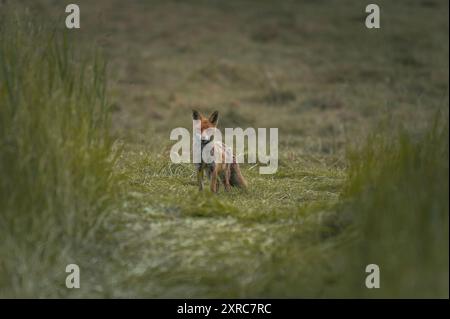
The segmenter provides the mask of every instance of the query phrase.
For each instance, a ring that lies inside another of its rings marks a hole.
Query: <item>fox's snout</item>
[[[202,133],[201,136],[201,144],[204,145],[214,140],[214,135],[210,134]]]
[[[195,137],[196,138],[198,142],[200,142],[202,146],[203,146],[214,140],[214,135],[210,134],[206,134],[202,132],[202,134],[196,134]]]

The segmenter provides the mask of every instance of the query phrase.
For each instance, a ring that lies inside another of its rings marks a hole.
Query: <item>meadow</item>
[[[225,1],[77,1],[81,9],[81,29],[66,30],[63,25],[65,1],[35,0],[0,5],[0,297],[238,298],[242,297],[309,298],[349,297],[368,298],[433,297],[448,298],[448,212],[448,104],[448,1],[377,1],[382,11],[381,30],[365,29],[365,5],[360,1]],[[169,132],[176,127],[190,128],[192,108],[205,112],[220,111],[219,127],[279,127],[279,168],[274,175],[259,175],[258,164],[243,164],[242,171],[250,186],[247,191],[198,192],[193,164],[171,164]],[[367,289],[364,284],[366,264],[377,263],[381,271],[381,289]],[[76,262],[81,269],[81,289],[65,288],[65,265]]]

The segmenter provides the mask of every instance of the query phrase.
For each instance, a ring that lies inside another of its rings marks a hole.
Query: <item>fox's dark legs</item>
[[[229,191],[231,188],[230,182],[231,172],[231,168],[229,164],[228,163],[226,170],[225,169],[224,180],[224,186],[226,191]]]
[[[204,169],[206,169],[207,176],[209,180],[210,184],[210,188],[213,193],[217,193],[219,190],[221,182],[222,182],[226,191],[231,191],[231,170],[232,166],[229,164],[220,166],[218,165],[199,165],[197,168],[197,176],[199,188],[201,192],[203,189],[203,179]]]
[[[206,172],[211,184],[210,187],[212,192],[217,193],[219,187],[218,168],[213,166],[212,167],[206,166],[200,164],[200,165],[197,166],[197,180],[199,188],[199,192],[203,190],[203,183],[204,169],[206,169]]]
[[[218,188],[218,174],[217,169],[214,169],[214,170],[211,175],[211,191],[215,193],[217,192]]]
[[[200,192],[201,191],[203,190],[203,169],[204,168],[200,167],[197,172],[197,178]]]

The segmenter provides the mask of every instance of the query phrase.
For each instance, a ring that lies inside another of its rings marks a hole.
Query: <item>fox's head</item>
[[[201,128],[201,140],[202,144],[205,144],[213,140],[213,133],[216,127],[217,127],[218,119],[219,114],[218,111],[214,111],[209,117],[210,118],[205,117],[197,111],[193,110],[192,116],[194,121],[195,120],[200,120]]]

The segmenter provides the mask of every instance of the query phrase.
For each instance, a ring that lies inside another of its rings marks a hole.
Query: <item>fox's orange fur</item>
[[[216,142],[209,138],[204,136],[205,130],[212,128],[216,128],[218,120],[218,111],[213,112],[209,118],[205,117],[198,112],[194,110],[192,115],[194,120],[201,120],[202,146],[202,150],[205,145],[209,143],[214,143],[213,147],[213,151],[217,153],[221,161],[219,162],[206,163],[202,161],[200,164],[196,164],[197,178],[200,190],[203,190],[203,177],[205,169],[210,182],[210,187],[212,192],[217,193],[219,186],[219,179],[223,182],[226,191],[230,190],[231,186],[243,188],[247,188],[247,183],[240,171],[239,165],[236,161],[234,156],[231,152],[230,148],[221,142]],[[233,156],[233,163],[226,163],[226,155]]]

